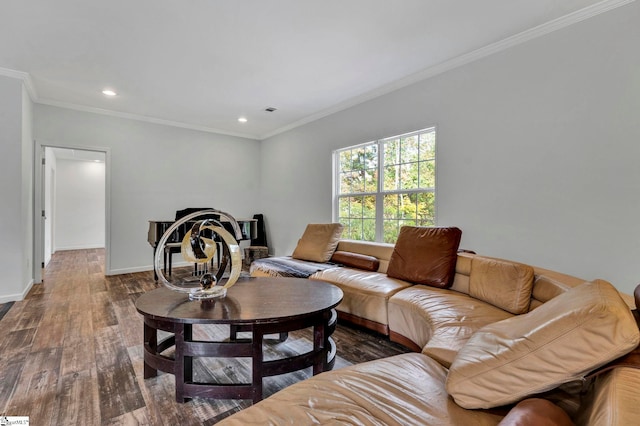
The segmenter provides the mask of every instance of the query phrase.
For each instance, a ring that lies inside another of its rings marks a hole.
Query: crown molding
[[[30,98],[33,102],[37,102],[38,98],[37,92],[34,85],[31,77],[28,73],[20,71],[0,67],[0,75],[8,77],[22,80],[25,87]]]
[[[254,140],[260,140],[254,135],[227,131],[210,127],[181,122],[129,113],[76,104],[48,99],[40,99],[35,103],[62,108],[108,116],[133,120],[162,125],[181,128],[185,129],[236,137]]]
[[[122,112],[77,104],[47,99],[39,97],[30,74],[20,71],[0,67],[0,75],[21,80],[23,83],[31,99],[34,103],[79,111],[86,112],[139,121],[191,130],[237,137],[254,140],[260,140],[254,135],[235,132],[231,132],[219,129],[187,123],[151,117],[130,113]]]
[[[575,24],[627,4],[632,3],[637,0],[605,0],[535,27],[486,46],[410,75],[406,77],[329,108],[263,135],[258,139],[263,140],[285,132],[344,110],[395,91],[486,57]]]
[[[28,73],[11,69],[5,68],[0,67],[0,75],[1,75],[12,78],[19,79],[23,79],[27,77]]]

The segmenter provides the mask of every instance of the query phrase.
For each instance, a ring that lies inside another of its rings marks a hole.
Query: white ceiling
[[[499,49],[583,19],[633,0],[306,0],[190,0],[186,1],[170,0],[3,0],[0,4],[0,74],[23,77],[35,102],[93,111],[221,133],[261,139],[397,88]],[[119,93],[115,98],[105,98],[100,91],[108,87]],[[238,123],[238,116],[247,116],[248,123]],[[266,107],[277,107],[276,113],[264,112]]]

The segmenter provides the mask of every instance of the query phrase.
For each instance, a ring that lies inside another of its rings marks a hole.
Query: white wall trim
[[[35,86],[31,77],[28,73],[20,71],[0,67],[0,75],[12,78],[21,79],[28,93],[30,98],[33,102],[37,102],[38,98],[37,92]]]
[[[26,72],[9,69],[0,67],[0,75],[12,78],[21,79],[32,101],[35,103],[74,110],[139,121],[204,132],[244,138],[254,140],[260,140],[254,135],[236,132],[231,132],[205,126],[152,117],[100,108],[53,100],[39,97],[32,79],[30,75]]]
[[[257,136],[242,133],[232,132],[204,126],[175,121],[159,118],[145,116],[137,114],[117,111],[59,101],[47,99],[38,99],[35,103],[80,111],[133,120],[146,122],[156,124],[169,126],[204,132],[244,138],[254,140],[258,140]]]
[[[530,29],[515,35],[423,70],[344,102],[263,135],[258,139],[263,140],[285,132],[349,108],[392,92],[410,85],[427,79],[515,46],[569,26],[635,1],[636,0],[605,0],[598,3]]]
[[[153,266],[140,266],[142,267],[123,268],[117,269],[113,269],[109,271],[105,271],[105,275],[108,276],[113,276],[122,274],[126,274],[142,272],[151,271],[154,269]]]
[[[110,271],[109,273],[105,273],[105,275],[115,275],[133,273],[151,271],[155,270],[153,265],[142,266],[136,267],[115,269]],[[193,264],[185,261],[181,261],[172,263],[172,268],[193,266]]]
[[[59,251],[81,250],[92,249],[104,249],[104,246],[98,245],[78,245],[76,246],[72,246],[56,247],[54,251],[55,254]]]

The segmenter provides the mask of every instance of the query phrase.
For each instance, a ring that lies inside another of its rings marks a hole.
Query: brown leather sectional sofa
[[[223,424],[275,424],[493,425],[519,418],[522,422],[521,410],[533,410],[537,416],[547,412],[535,404],[553,402],[551,410],[560,408],[578,425],[621,425],[640,424],[640,369],[622,365],[585,380],[591,372],[633,350],[640,340],[633,297],[619,293],[611,284],[601,280],[590,282],[564,274],[514,262],[464,252],[458,253],[451,288],[441,288],[390,277],[387,272],[394,250],[394,245],[344,240],[340,239],[331,262],[323,264],[288,258],[285,262],[305,264],[309,278],[331,282],[344,290],[344,300],[338,307],[339,317],[382,333],[417,352],[378,360],[325,373],[291,386],[262,402],[227,419]],[[279,275],[273,259],[252,264],[252,276]],[[547,420],[558,418],[549,410]]]

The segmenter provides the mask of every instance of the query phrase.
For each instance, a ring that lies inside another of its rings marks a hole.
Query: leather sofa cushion
[[[500,321],[513,315],[490,304],[471,297],[469,295],[449,290],[420,285],[415,285],[398,292],[389,299],[388,308],[390,330],[414,342],[418,347],[423,348],[423,352],[447,367],[450,365],[458,351],[474,333],[486,325]]]
[[[531,266],[509,261],[479,256],[475,256],[472,260],[469,287],[469,294],[473,297],[515,314],[527,313],[530,303],[533,284],[534,272]]]
[[[345,266],[369,271],[377,271],[380,263],[378,259],[372,256],[369,256],[362,254],[343,251],[336,251],[331,258],[331,262]]]
[[[328,262],[335,250],[337,246],[343,229],[343,225],[339,223],[332,223],[328,224],[308,224],[292,255],[294,259],[306,260],[321,263]]]
[[[329,282],[339,287],[343,292],[343,301],[335,308],[339,311],[387,326],[388,322],[388,301],[394,294],[412,285],[407,282],[391,278],[385,274],[376,272],[360,270],[349,268],[336,267],[317,272],[308,278]]]
[[[419,284],[423,284],[440,288],[447,288],[452,285],[457,258],[457,250],[460,243],[462,231],[455,227],[418,227],[402,226],[392,254],[387,271],[388,276],[395,278]]]
[[[416,426],[433,425],[457,425],[496,426],[505,414],[464,409],[453,402],[444,389],[447,370],[427,356],[417,353],[407,353],[326,372],[290,386],[264,400],[221,421],[218,426],[275,425],[390,425]]]
[[[551,390],[562,384],[581,379],[588,372],[630,351],[637,346],[640,339],[639,331],[631,312],[614,287],[605,281],[598,280],[573,288],[526,314],[516,316],[484,327],[475,333],[458,353],[450,368],[446,388],[457,403],[466,408],[490,408],[512,403],[531,395]]]

